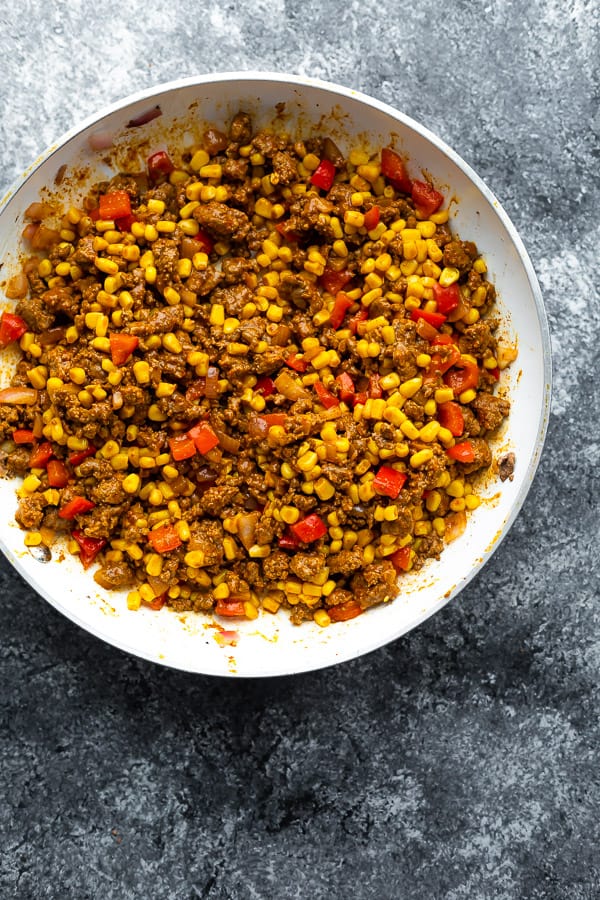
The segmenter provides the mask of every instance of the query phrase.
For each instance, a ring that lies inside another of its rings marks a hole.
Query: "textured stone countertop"
[[[88,635],[43,602],[5,563],[0,563],[1,626],[0,665],[0,897],[100,900],[207,898],[486,900],[592,900],[600,895],[599,757],[600,647],[598,492],[600,438],[598,248],[599,169],[599,10],[590,0],[371,2],[256,0],[252,3],[183,2],[104,5],[8,0],[0,8],[3,51],[0,67],[0,194],[45,147],[95,109],[155,83],[209,71],[268,69],[322,77],[363,91],[404,111],[444,138],[488,182],[522,235],[539,278],[552,331],[554,396],[547,442],[535,482],[513,528],[488,565],[450,605],[415,631],[369,656],[325,671],[279,680],[241,681],[192,677],[131,658]]]

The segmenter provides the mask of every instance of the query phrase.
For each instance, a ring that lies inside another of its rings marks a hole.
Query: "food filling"
[[[489,440],[509,412],[509,402],[495,391],[502,371],[516,354],[496,339],[495,291],[475,244],[452,233],[445,197],[426,181],[410,177],[405,162],[391,146],[372,156],[358,147],[345,156],[328,136],[295,141],[271,130],[254,131],[249,115],[239,112],[224,131],[208,128],[201,146],[190,153],[153,152],[143,172],[115,175],[62,215],[42,201],[29,207],[23,236],[29,253],[20,272],[4,287],[12,306],[0,319],[0,347],[16,343],[21,352],[10,386],[0,391],[1,471],[21,478],[17,518],[29,547],[51,547],[60,535],[104,589],[126,589],[129,609],[168,607],[249,619],[286,608],[295,624],[310,619],[322,626],[349,619],[398,595],[404,574],[419,568],[465,530],[468,513],[479,505],[476,480],[493,464]]]

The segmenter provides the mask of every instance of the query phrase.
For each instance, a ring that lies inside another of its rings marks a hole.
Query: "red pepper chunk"
[[[87,449],[77,452],[69,456],[69,463],[73,466],[77,466],[87,458],[93,456],[97,452],[95,447],[93,445],[89,445]]]
[[[449,369],[444,376],[444,383],[454,391],[456,396],[469,389],[477,388],[480,374],[477,364],[463,356],[459,356],[458,360],[454,362],[452,368]]]
[[[427,323],[435,328],[437,328],[446,322],[446,316],[440,313],[435,312],[431,312],[417,308],[411,311],[411,319],[416,322],[420,319],[424,320]]]
[[[122,216],[115,219],[115,225],[118,230],[122,232],[130,232],[133,224],[137,220],[131,213],[130,215]]]
[[[29,461],[29,468],[46,468],[50,459],[51,459],[54,454],[52,444],[48,442],[43,442],[32,449]]]
[[[330,318],[331,327],[337,330],[342,324],[348,310],[355,302],[342,291],[339,291],[336,296],[333,307],[331,311]]]
[[[353,278],[353,274],[346,270],[339,271],[326,266],[322,274],[319,278],[319,285],[326,291],[335,297]]]
[[[336,173],[336,168],[332,162],[327,159],[322,159],[310,178],[310,181],[314,186],[326,191],[329,191],[332,186]]]
[[[258,393],[265,397],[272,395],[275,391],[275,385],[273,380],[268,376],[263,375],[258,377],[254,389],[255,393]]]
[[[420,213],[426,217],[430,216],[438,210],[444,200],[444,195],[437,191],[428,183],[415,180],[412,183],[411,196],[414,203]]]
[[[374,204],[364,215],[364,226],[368,232],[374,230],[379,223],[380,219],[380,210],[378,206]]]
[[[406,194],[410,194],[412,189],[412,182],[408,175],[405,164],[399,155],[389,147],[381,149],[381,172],[394,188]]]
[[[280,222],[275,225],[276,229],[283,238],[287,241],[291,243],[297,243],[300,239],[300,235],[295,232],[289,228],[289,222]]]
[[[436,302],[438,312],[446,315],[458,307],[460,300],[460,293],[457,281],[446,288],[435,281],[433,288],[434,298]]]
[[[76,496],[66,503],[64,507],[58,512],[59,517],[68,520],[74,519],[78,515],[90,511],[95,505],[94,503],[81,496]]]
[[[333,394],[319,381],[316,381],[314,387],[319,401],[326,410],[339,405],[341,401]]]
[[[405,572],[409,570],[411,565],[411,550],[410,546],[406,546],[395,551],[389,558],[397,572],[403,571]]]
[[[170,453],[175,461],[179,461],[193,457],[196,453],[196,446],[194,440],[186,434],[182,434],[169,438]]]
[[[0,321],[0,348],[4,348],[14,341],[18,340],[27,330],[27,325],[21,317],[13,313],[3,312]]]
[[[165,605],[167,592],[166,591],[161,594],[155,597],[151,600],[146,602],[147,606],[154,611],[158,611]]]
[[[454,460],[461,463],[470,463],[474,461],[475,457],[474,449],[470,441],[466,440],[451,447],[447,450],[447,455]]]
[[[122,332],[109,335],[111,357],[113,364],[117,366],[123,365],[129,358],[139,344],[139,337]]]
[[[379,469],[372,483],[373,489],[379,494],[387,496],[393,499],[397,498],[407,479],[407,475],[389,466],[382,465]]]
[[[174,550],[181,546],[182,542],[178,534],[173,525],[167,523],[149,532],[148,537],[148,541],[156,552],[162,554]]]
[[[304,358],[297,355],[298,354],[293,353],[284,360],[287,366],[300,373],[305,373],[308,367],[308,362]]]
[[[131,215],[131,202],[129,194],[124,190],[116,190],[100,196],[99,201],[99,219],[112,220]]]
[[[211,427],[207,422],[202,421],[188,430],[187,434],[193,441],[198,452],[202,454],[206,454],[219,444],[219,439]]]
[[[194,240],[196,240],[200,245],[203,251],[209,255],[213,251],[214,245],[214,241],[207,233],[200,229],[194,236]]]
[[[319,539],[327,534],[327,527],[317,514],[313,513],[291,526],[292,533],[301,541],[305,543],[310,543]]]
[[[367,308],[361,307],[355,315],[350,319],[349,324],[350,329],[352,334],[356,335],[360,323],[367,320],[369,315]]]
[[[363,613],[364,611],[358,602],[354,600],[349,600],[342,604],[327,609],[327,612],[331,620],[337,622],[346,621],[356,617]]]
[[[449,401],[438,405],[437,416],[438,420],[441,426],[448,429],[454,437],[458,437],[462,435],[464,430],[464,417],[460,405],[453,401]]]
[[[69,479],[69,472],[62,461],[54,459],[49,461],[47,465],[47,476],[49,487],[61,488],[67,486]]]
[[[287,420],[287,413],[269,413],[268,414],[264,414],[258,417],[266,423],[269,428],[274,426],[285,427]]]
[[[244,602],[241,600],[236,600],[222,599],[218,599],[214,610],[217,615],[228,617],[245,617],[245,611]]]
[[[103,538],[93,538],[87,537],[81,530],[73,529],[71,535],[80,547],[79,559],[86,570],[92,563],[98,554],[107,544],[107,540]]]
[[[19,445],[26,444],[34,444],[36,439],[32,430],[28,429],[16,429],[12,434],[12,439],[14,443]]]
[[[286,549],[295,550],[299,549],[300,545],[300,541],[288,528],[282,535],[279,539],[278,544],[281,549]]]
[[[170,158],[166,152],[161,150],[151,155],[147,161],[147,166],[150,179],[153,182],[157,182],[161,177],[165,177],[171,174],[175,168]]]
[[[335,381],[338,386],[338,395],[341,401],[351,401],[355,394],[355,388],[354,383],[350,375],[346,372],[343,372],[336,376]]]

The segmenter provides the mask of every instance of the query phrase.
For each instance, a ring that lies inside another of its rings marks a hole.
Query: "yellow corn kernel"
[[[41,480],[34,474],[29,474],[23,481],[21,486],[23,491],[26,493],[34,493],[41,484]]]
[[[440,427],[440,423],[435,420],[432,420],[422,427],[419,431],[419,439],[427,443],[434,441],[438,434]]]
[[[415,396],[422,386],[423,380],[421,376],[416,376],[416,377],[409,379],[401,384],[398,389],[399,393],[405,398],[407,399]]]
[[[248,551],[248,555],[252,558],[266,558],[270,554],[271,550],[270,545],[261,545],[255,544],[250,547]]]
[[[441,272],[439,278],[439,284],[443,287],[447,287],[459,280],[460,273],[458,269],[454,267],[444,267]]]
[[[453,479],[446,487],[446,493],[450,496],[454,498],[460,498],[464,496],[464,482],[459,479]]]
[[[218,303],[216,303],[211,306],[210,315],[210,324],[217,326],[223,326],[225,319],[225,311],[223,305]]]
[[[475,390],[471,388],[462,392],[459,396],[459,401],[463,404],[468,404],[472,402],[476,398],[477,394]]]
[[[419,439],[420,433],[412,421],[407,419],[400,424],[400,429],[404,435],[406,437],[410,440],[414,440]]]
[[[184,559],[185,565],[193,569],[202,567],[204,565],[205,557],[203,552],[199,550],[193,550],[185,554]]]
[[[433,451],[429,448],[425,448],[412,454],[409,461],[412,468],[418,468],[426,463],[432,459],[433,455]]]
[[[127,594],[127,608],[132,611],[136,611],[140,609],[142,601],[141,593],[137,590],[133,590]]]
[[[133,364],[133,374],[138,384],[147,384],[150,380],[150,368],[148,363],[144,361],[138,361]]]
[[[41,390],[45,388],[47,382],[48,370],[46,366],[40,365],[28,371],[27,375],[32,387]]]
[[[434,397],[436,404],[442,404],[454,400],[454,393],[453,389],[448,387],[440,388],[435,390]]]
[[[475,509],[479,506],[481,502],[480,498],[473,494],[468,494],[464,499],[466,508],[471,511]]]
[[[117,274],[119,270],[118,264],[112,260],[102,257],[95,257],[94,262],[95,265],[98,270],[113,276]]]
[[[313,619],[318,626],[323,628],[329,626],[331,623],[331,619],[327,612],[323,609],[317,609],[313,614]]]

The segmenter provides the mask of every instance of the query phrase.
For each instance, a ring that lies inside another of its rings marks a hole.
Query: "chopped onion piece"
[[[128,128],[141,126],[162,115],[161,107],[157,105],[142,113],[138,116],[130,120],[127,124]]]
[[[0,391],[0,403],[5,403],[11,405],[16,405],[20,404],[27,405],[34,405],[37,401],[39,392],[35,389],[22,386],[15,386],[6,388]]]
[[[99,151],[107,149],[113,146],[114,139],[114,135],[112,132],[104,131],[97,131],[89,135],[88,139],[88,143],[91,149],[95,151]]]
[[[287,399],[294,401],[300,399],[311,400],[311,395],[300,381],[287,372],[282,371],[275,380],[275,385],[278,391]]]

